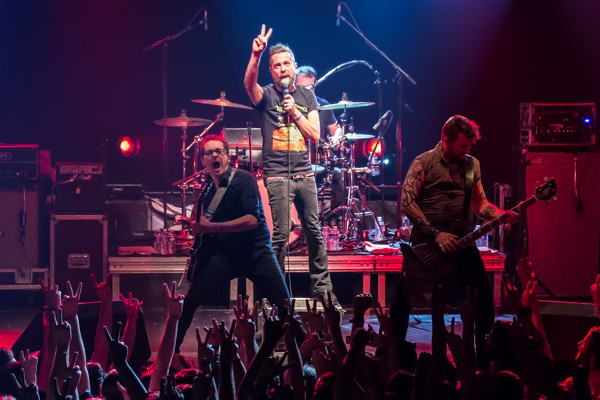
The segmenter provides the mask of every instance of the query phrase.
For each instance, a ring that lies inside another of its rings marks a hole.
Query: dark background
[[[358,59],[369,61],[381,74],[384,81],[382,110],[396,110],[394,72],[390,65],[343,22],[338,28],[335,23],[337,2],[310,0],[298,2],[210,0],[68,0],[60,1],[0,0],[0,143],[35,143],[52,151],[54,161],[108,161],[109,181],[139,180],[151,191],[163,188],[161,153],[162,129],[152,122],[162,117],[161,78],[161,50],[142,52],[144,47],[183,28],[202,5],[208,7],[208,31],[199,26],[168,45],[168,117],[175,117],[184,108],[190,116],[212,119],[220,111],[217,107],[192,103],[191,99],[215,99],[223,89],[231,101],[248,104],[242,81],[253,38],[258,34],[262,23],[274,29],[270,44],[280,41],[293,47],[298,64],[312,64],[321,75],[343,62]],[[598,50],[600,2],[593,0],[564,1],[474,0],[346,1],[365,35],[419,83],[415,87],[405,80],[403,96],[411,111],[403,110],[403,168],[404,172],[414,156],[432,147],[438,141],[441,126],[448,117],[459,112],[481,124],[483,138],[473,151],[482,161],[484,186],[512,181],[511,147],[519,141],[519,102],[597,102],[600,91],[600,54]],[[318,89],[318,94],[336,103],[345,91],[353,101],[377,101],[374,73],[361,65],[331,76]],[[117,138],[128,133],[141,139],[141,153],[134,162],[120,163],[115,159]],[[169,183],[181,178],[180,131],[170,127],[168,137]],[[378,117],[378,106],[352,110],[357,132],[369,134]],[[393,127],[386,133],[387,157],[392,161],[386,170],[386,184],[397,182],[397,148]],[[225,127],[245,127],[247,121],[257,123],[254,111],[226,108]],[[267,58],[262,59],[259,84],[270,83]],[[350,20],[350,13],[344,6],[342,14]],[[193,128],[188,134],[199,134],[201,128]]]

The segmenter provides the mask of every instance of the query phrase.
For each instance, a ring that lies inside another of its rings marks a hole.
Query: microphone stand
[[[339,19],[342,21],[364,40],[366,44],[383,57],[393,68],[396,72],[395,81],[396,79],[397,123],[396,127],[397,155],[397,212],[397,226],[401,226],[401,201],[402,155],[403,148],[402,143],[402,137],[401,114],[403,106],[402,97],[402,79],[404,78],[414,85],[418,84],[410,75],[403,70],[395,63],[381,50],[366,37],[359,28],[348,21],[343,15],[339,15]],[[340,2],[344,5],[349,9],[346,3]]]
[[[197,27],[206,23],[205,18],[193,24],[193,22],[205,7],[201,7],[198,11],[184,28],[179,32],[173,35],[169,35],[144,48],[143,51],[146,52],[150,51],[157,47],[161,47],[162,97],[163,119],[167,120],[167,105],[168,83],[168,78],[167,74],[168,68],[168,43]],[[163,228],[167,229],[167,199],[168,167],[167,147],[168,141],[168,134],[166,123],[163,127],[162,154],[163,172]]]

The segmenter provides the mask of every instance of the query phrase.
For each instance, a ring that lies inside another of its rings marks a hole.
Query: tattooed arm
[[[422,164],[418,159],[415,159],[411,165],[404,180],[401,198],[402,210],[415,226],[418,226],[425,230],[429,228],[433,228],[418,205],[417,202],[422,190],[425,176]]]
[[[475,214],[486,220],[491,220],[500,216],[503,214],[508,213],[507,222],[512,224],[518,221],[520,216],[516,213],[512,211],[505,211],[488,201],[483,187],[481,182],[481,178],[478,162],[476,165],[474,188],[471,203],[472,208]]]

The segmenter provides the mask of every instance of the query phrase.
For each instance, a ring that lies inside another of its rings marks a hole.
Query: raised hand
[[[456,334],[455,327],[455,317],[452,317],[451,321],[450,332],[446,332],[446,338],[448,346],[455,360],[460,357],[462,345],[462,339],[460,335]]]
[[[29,348],[24,351],[19,351],[19,356],[18,361],[20,362],[22,370],[24,371],[24,385],[28,386],[32,384],[37,384],[37,372],[38,358],[34,355],[30,354]]]
[[[263,336],[263,342],[270,345],[275,346],[277,342],[283,335],[287,326],[283,318],[280,319],[278,315],[278,308],[274,303],[269,316],[264,313]],[[284,313],[288,312],[284,310]]]
[[[98,283],[96,276],[92,273],[91,275],[92,285],[95,292],[100,301],[105,302],[112,302],[112,291],[110,287],[110,274],[107,274],[105,281]]]
[[[202,359],[200,363],[200,368],[198,374],[194,377],[192,386],[193,398],[202,400],[207,399],[211,390],[216,369],[211,369],[211,364],[207,359]]]
[[[320,332],[324,330],[324,317],[322,312],[317,309],[318,300],[315,298],[313,298],[313,303],[311,308],[310,301],[306,298],[306,307],[307,311],[304,317],[305,323],[308,327],[307,329],[311,332]]]
[[[51,389],[54,396],[54,400],[72,400],[74,396],[68,395],[69,388],[71,380],[71,377],[67,377],[64,381],[61,381],[62,385],[62,390],[59,389],[59,385],[57,377],[53,377],[52,380]]]
[[[371,293],[361,293],[353,297],[353,318],[364,318],[364,315],[368,309],[372,306],[373,300]]]
[[[322,294],[320,296],[320,300],[322,304],[324,312],[324,318],[329,330],[335,329],[335,328],[339,327],[341,320],[341,314],[338,308],[334,306],[331,295],[331,292],[327,292],[327,298],[326,300]]]
[[[67,291],[62,300],[63,304],[62,311],[63,309],[63,316],[65,320],[72,320],[77,316],[79,303],[80,298],[82,289],[82,283],[80,282],[75,293],[74,292],[70,281],[66,282],[67,287]]]
[[[72,357],[69,363],[66,367],[58,368],[56,376],[61,382],[65,381],[69,381],[70,385],[63,387],[63,395],[69,394],[70,395],[74,395],[76,389],[79,383],[81,376],[81,370],[77,364],[77,360],[79,355],[76,351]],[[67,353],[62,353],[65,358],[67,357]]]
[[[163,287],[165,292],[165,295],[168,301],[169,317],[173,318],[177,320],[181,317],[183,306],[185,296],[181,294],[177,295],[176,292],[176,282],[172,281],[171,291],[170,292],[167,283],[163,283]]]
[[[119,294],[121,300],[126,310],[127,318],[136,318],[142,305],[143,305],[143,301],[140,301],[136,298],[132,298],[132,292],[130,292],[127,298],[123,294]]]
[[[206,340],[202,341],[200,330],[199,328],[196,328],[197,349],[198,357],[198,364],[200,365],[202,360],[206,360],[210,363],[212,363],[215,352],[213,346],[209,342],[211,335],[212,331],[210,328],[206,333],[205,339]]]
[[[111,358],[115,362],[122,362],[126,361],[127,357],[128,350],[126,345],[121,341],[122,327],[122,322],[117,322],[118,330],[117,335],[114,339],[105,325],[104,327],[104,333],[106,338],[109,345],[109,351]]]
[[[266,48],[269,39],[272,33],[273,29],[270,27],[267,33],[265,24],[262,24],[261,33],[253,40],[252,45],[252,51],[256,56],[260,56]]]
[[[255,318],[257,309],[258,311],[259,302],[255,301],[253,309],[249,311],[247,298],[242,301],[242,296],[238,295],[237,305],[232,306],[237,322],[235,328],[235,335],[240,341],[249,338],[254,337],[256,331]]]
[[[221,344],[221,357],[228,357],[229,360],[233,360],[238,350],[238,346],[234,337],[234,333],[237,321],[236,319],[232,319],[231,327],[228,331],[223,320],[217,325],[217,335],[219,336]],[[213,318],[213,324],[215,321]]]
[[[391,319],[389,313],[385,313],[380,303],[377,301],[373,308],[380,326],[379,334],[383,334],[392,335],[392,326]]]
[[[45,286],[44,282],[41,278],[39,281],[44,298],[47,306],[49,310],[59,310],[62,306],[62,295],[59,289],[58,285],[53,285]],[[51,277],[48,278],[51,280]]]
[[[174,376],[172,374],[162,378],[161,377],[160,386],[159,400],[183,400],[184,398],[181,392],[176,388]]]
[[[521,288],[525,288],[532,276],[533,270],[532,264],[528,258],[529,257],[522,257],[519,261],[516,267],[517,273],[521,281]]]
[[[51,333],[52,339],[56,345],[60,348],[68,348],[71,340],[71,327],[69,323],[65,321],[63,321],[62,312],[58,311],[58,321],[57,318],[57,313],[53,312],[51,313],[50,322]]]
[[[34,383],[27,384],[25,380],[25,374],[23,368],[21,368],[17,375],[17,376],[13,373],[10,374],[10,378],[13,388],[14,393],[17,399],[24,400],[38,400],[40,399],[37,385]]]
[[[302,324],[299,318],[294,317],[295,305],[295,299],[292,299],[291,305],[287,299],[285,303],[284,311],[288,310],[284,315],[284,321],[287,325],[287,328],[285,334],[291,337],[298,337],[298,335],[303,334],[306,336],[306,332],[304,332]]]
[[[514,286],[509,280],[507,275],[505,274],[501,281],[501,285],[505,292],[507,301],[510,306],[515,310],[519,310],[522,305],[521,300],[521,294],[517,287]]]

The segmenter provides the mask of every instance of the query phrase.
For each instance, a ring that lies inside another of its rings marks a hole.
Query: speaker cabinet
[[[539,185],[554,177],[557,184],[557,194],[547,202],[542,202],[528,209],[526,213],[528,248],[529,256],[534,266],[534,270],[543,283],[558,297],[574,297],[589,296],[589,288],[599,271],[600,245],[600,154],[591,148],[588,151],[528,151],[524,153],[526,190],[530,196]]]
[[[37,188],[31,187],[0,187],[0,269],[9,269],[24,270],[38,267],[39,249],[39,194]]]
[[[84,284],[81,298],[83,301],[96,300],[91,284],[90,274],[94,273],[99,281],[105,278],[107,269],[107,223],[104,215],[54,215],[51,220],[50,235],[51,246],[50,257],[50,273],[54,283],[59,285],[64,294],[66,281],[70,281],[74,288],[80,281]]]
[[[96,329],[98,325],[99,309],[100,302],[80,303],[78,312],[81,334],[88,359],[92,355],[94,348],[94,342]],[[134,349],[127,349],[131,355],[130,363],[134,370],[138,370],[150,357],[151,351],[143,313],[140,308],[136,325],[136,332],[134,342]],[[29,349],[33,351],[41,349],[43,339],[42,334],[43,330],[42,311],[40,311],[34,318],[13,345],[12,350],[16,355],[19,351]],[[113,325],[112,329],[113,335],[116,335],[117,322],[121,322],[124,329],[127,319],[125,308],[121,301],[116,300],[112,302],[113,316]]]

